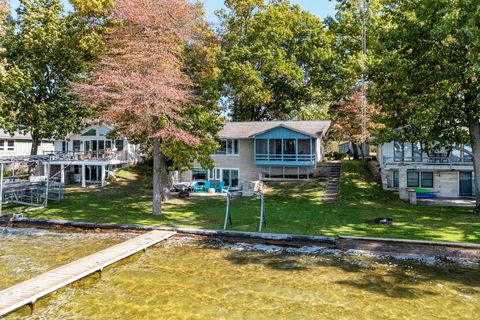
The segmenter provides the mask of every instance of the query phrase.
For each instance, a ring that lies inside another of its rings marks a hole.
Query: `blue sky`
[[[335,15],[335,1],[325,0],[289,0],[293,3],[298,4],[304,9],[314,14],[323,19],[329,15]],[[217,20],[214,11],[220,9],[223,7],[224,0],[203,0],[204,5],[206,10],[206,19],[211,23],[216,24]],[[18,5],[18,0],[10,0],[11,5],[12,9],[16,9]],[[67,11],[69,6],[67,0],[61,0],[67,5]]]

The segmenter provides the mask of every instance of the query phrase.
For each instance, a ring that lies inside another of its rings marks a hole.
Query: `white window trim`
[[[238,141],[238,153],[229,153],[228,155],[227,153],[223,154],[217,153],[215,153],[219,151],[220,150],[213,151],[215,152],[211,155],[214,156],[229,157],[234,156],[238,157],[240,154],[240,139],[232,139],[228,138],[230,139],[221,139],[221,141],[226,141],[231,140],[232,142],[232,148],[233,152],[235,151],[235,146],[234,148],[235,141]]]

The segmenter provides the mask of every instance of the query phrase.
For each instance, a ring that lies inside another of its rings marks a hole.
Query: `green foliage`
[[[389,22],[377,31],[380,39],[377,46],[372,47],[372,53],[376,59],[370,70],[372,85],[370,96],[385,108],[387,115],[385,120],[390,130],[385,133],[385,138],[401,137],[406,139],[422,141],[427,148],[446,146],[458,143],[465,143],[471,141],[468,129],[472,121],[478,123],[480,115],[480,97],[478,93],[480,89],[478,78],[480,69],[479,58],[479,47],[480,28],[473,21],[480,19],[478,1],[470,0],[452,1],[446,0],[412,1],[388,1],[382,20]],[[403,130],[391,131],[396,128]]]
[[[99,54],[102,43],[100,36],[105,20],[96,10],[95,16],[83,15],[84,11],[65,14],[60,0],[21,0],[16,19],[9,19],[9,28],[2,44],[6,49],[2,56],[7,62],[6,71],[0,80],[1,91],[5,98],[2,104],[0,118],[9,119],[1,126],[10,131],[19,130],[25,133],[31,133],[34,141],[38,141],[45,138],[63,138],[66,134],[79,128],[88,114],[87,110],[78,106],[75,93],[71,88],[71,83],[80,80],[88,69],[89,65]],[[35,142],[31,151],[35,154],[37,146]]]
[[[230,0],[226,2],[227,9],[219,12],[221,26],[219,31],[222,42],[222,50],[220,54],[221,83],[227,106],[234,120],[289,119],[302,108],[314,105],[327,105],[331,100],[330,88],[333,84],[333,61],[332,44],[333,38],[325,29],[320,19],[285,0],[271,1],[267,3],[262,0]]]

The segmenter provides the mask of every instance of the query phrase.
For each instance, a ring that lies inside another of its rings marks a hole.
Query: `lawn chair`
[[[203,187],[205,192],[209,192],[208,191],[211,187],[211,182],[209,181],[207,181],[205,182]]]
[[[193,186],[193,192],[202,192],[203,190],[203,186],[201,185],[197,182],[195,182]]]
[[[223,191],[224,186],[225,188],[225,183],[224,181],[220,181],[218,185],[215,186],[215,192],[222,193]]]

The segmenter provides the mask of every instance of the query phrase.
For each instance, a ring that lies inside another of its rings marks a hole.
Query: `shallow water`
[[[478,319],[480,312],[480,268],[449,263],[427,264],[423,262],[354,256],[319,248],[304,248],[300,250],[286,250],[278,247],[257,245],[234,245],[185,239],[172,240],[150,249],[104,271],[101,278],[92,276],[39,301],[32,316],[26,308],[10,315],[7,319]],[[11,261],[22,261],[19,267],[16,263],[0,264],[0,272],[14,279],[19,274],[23,276],[31,272],[18,272],[18,269],[34,267],[32,274],[49,269],[51,261],[61,265],[55,257],[67,261],[64,248],[74,244],[76,249],[88,250],[101,249],[116,242],[118,238],[77,235],[72,243],[70,236],[52,236],[57,244],[36,249],[45,253],[32,256],[24,250],[14,251],[13,247],[38,242],[38,236],[20,235],[18,241],[11,241],[17,235],[9,235],[7,239],[0,237],[1,254],[8,243]],[[11,271],[12,266],[17,267],[16,272]]]

